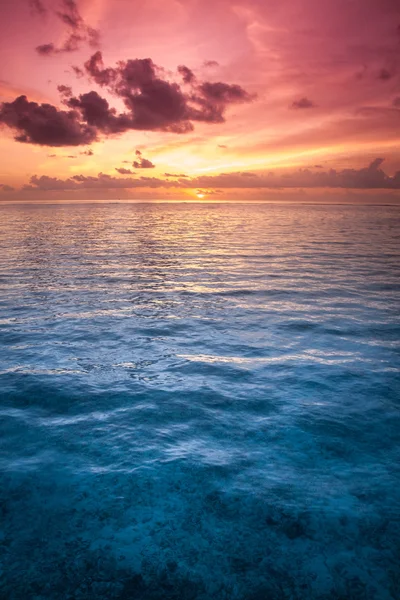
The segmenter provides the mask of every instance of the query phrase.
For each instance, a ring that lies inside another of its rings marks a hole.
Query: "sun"
[[[205,194],[201,192],[197,192],[196,194],[199,199],[201,199],[205,197]]]

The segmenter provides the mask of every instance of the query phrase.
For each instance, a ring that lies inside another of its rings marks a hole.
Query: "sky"
[[[126,199],[254,199],[342,199],[360,201],[400,201],[400,1],[393,0],[1,0],[0,13],[0,200]]]

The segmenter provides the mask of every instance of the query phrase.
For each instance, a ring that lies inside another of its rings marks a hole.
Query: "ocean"
[[[0,206],[0,594],[1,600],[287,600],[394,600],[400,598],[400,360],[400,206],[261,204],[232,203],[46,204]]]

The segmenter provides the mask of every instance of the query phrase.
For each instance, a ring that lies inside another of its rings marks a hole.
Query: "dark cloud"
[[[72,94],[72,89],[70,86],[62,85],[58,85],[57,88],[58,91],[64,102],[65,102],[65,100],[71,97],[72,97],[73,93]]]
[[[187,67],[183,65],[179,65],[177,71],[178,69],[179,74],[182,76],[183,82],[188,84],[193,83],[196,79],[196,77],[193,72]]]
[[[82,18],[79,13],[75,0],[63,0],[62,4],[64,11],[56,11],[57,16],[68,26],[76,30],[81,29],[84,23]]]
[[[115,109],[110,108],[107,100],[102,98],[95,90],[81,95],[77,98],[73,97],[67,101],[67,105],[71,108],[80,110],[83,120],[89,125],[95,128],[103,133],[110,134],[120,133],[128,130],[132,128],[131,123],[131,117],[126,114],[121,114],[117,115]]]
[[[92,150],[90,149],[87,150],[79,153],[82,155],[93,156],[94,154]]]
[[[378,171],[380,166],[383,164],[384,160],[383,158],[375,158],[370,164],[368,168],[369,171],[372,172],[376,172]]]
[[[391,79],[393,77],[393,73],[388,70],[389,69],[383,68],[378,72],[377,78],[383,81],[387,81]]]
[[[80,49],[82,43],[86,43],[91,47],[98,47],[99,43],[99,32],[95,29],[86,24],[79,12],[78,7],[75,0],[61,0],[61,10],[54,11],[57,16],[66,26],[71,31],[63,44],[58,47],[53,43],[48,43],[37,46],[36,51],[43,56],[48,56],[61,53],[67,53],[74,52]],[[38,2],[41,4],[40,0],[34,0]]]
[[[133,162],[133,167],[138,169],[153,168],[156,166],[149,160],[143,157],[142,158],[142,154],[140,150],[136,150],[135,154],[139,158]]]
[[[36,50],[39,54],[44,56],[53,54],[57,52],[57,50],[54,44],[52,43],[46,43],[48,44],[43,44],[36,47]]]
[[[177,83],[163,79],[163,70],[152,62],[151,58],[121,61],[116,68],[105,68],[102,55],[98,50],[85,64],[86,73],[97,83],[123,99],[124,103],[131,115],[131,129],[171,131],[177,133],[186,133],[193,130],[193,121],[216,123],[224,122],[224,113],[229,104],[241,102],[249,102],[254,99],[242,87],[221,82],[217,83],[203,82],[198,84],[193,72],[186,66],[177,67],[186,84],[192,86],[189,93],[184,92]]]
[[[75,75],[78,79],[84,77],[85,73],[84,72],[80,67],[74,65],[73,64],[72,69],[75,74]]]
[[[120,168],[116,168],[116,171],[123,175],[126,175],[131,174],[131,175],[135,174],[134,172],[129,169],[127,169],[122,167]]]
[[[9,185],[5,184],[0,184],[0,189],[5,192],[11,192],[15,190],[15,188]]]
[[[65,190],[95,188],[109,189],[118,188],[134,188],[141,187],[145,188],[172,187],[187,188],[201,190],[205,190],[243,188],[261,189],[308,188],[379,189],[400,190],[400,170],[393,176],[389,176],[381,169],[382,159],[378,157],[365,168],[322,171],[313,171],[309,169],[301,169],[293,172],[258,174],[247,173],[245,177],[243,172],[225,173],[214,176],[203,176],[172,181],[153,177],[114,177],[100,172],[97,176],[75,175],[65,180],[44,176],[39,177],[35,175],[31,178],[29,186],[25,186],[24,190]],[[128,175],[124,171],[116,170],[123,175]]]
[[[164,176],[168,177],[179,178],[187,178],[188,176],[184,174],[180,174],[164,173]]]
[[[86,71],[91,77],[95,82],[101,86],[111,86],[114,82],[117,76],[116,70],[111,68],[104,68],[104,65],[101,51],[98,51],[94,54],[93,54],[89,60],[85,62],[84,66]]]
[[[218,67],[219,65],[219,63],[217,61],[213,60],[206,60],[205,62],[204,60],[203,66],[207,68]]]
[[[303,97],[298,100],[293,101],[291,108],[296,109],[306,109],[313,108],[316,106],[315,105],[311,100],[306,97]]]
[[[393,106],[397,108],[400,108],[400,97],[396,97],[393,101]]]
[[[205,98],[213,102],[221,104],[249,102],[253,99],[241,86],[234,84],[228,84],[220,82],[213,83],[209,82],[204,82],[198,88]]]
[[[47,13],[47,9],[44,5],[41,0],[29,0],[29,3],[33,12],[41,16],[43,16]]]
[[[201,176],[190,180],[190,187],[201,187],[240,188],[244,187],[255,188],[333,188],[356,189],[400,189],[400,170],[392,177],[388,175],[380,168],[383,162],[383,158],[377,158],[364,168],[358,169],[347,169],[339,170],[331,169],[327,171],[313,171],[309,169],[302,169],[288,173],[278,174],[271,173],[264,175],[260,175],[256,178],[243,178],[242,173],[221,174],[216,176]]]
[[[35,144],[54,145],[74,145],[87,144],[95,140],[99,134],[112,135],[132,130],[163,131],[182,134],[194,130],[193,122],[220,123],[225,122],[225,111],[230,104],[252,101],[254,97],[249,95],[241,86],[222,83],[199,82],[191,79],[189,92],[184,92],[177,83],[163,79],[164,71],[155,65],[151,59],[137,59],[119,62],[116,68],[105,68],[101,52],[96,52],[85,64],[86,73],[97,83],[122,100],[127,112],[119,113],[110,106],[108,101],[93,90],[75,97],[70,87],[65,85],[57,86],[63,102],[70,110],[62,112],[52,105],[29,102],[23,95],[11,103],[0,104],[0,122],[21,132],[16,140]],[[137,168],[151,168],[155,165],[144,159],[138,162]],[[74,13],[69,27],[79,27],[79,20]],[[41,47],[45,53],[45,47],[52,51],[52,44]],[[71,4],[65,0],[66,6]]]
[[[25,96],[20,96],[12,102],[5,102],[0,105],[0,122],[17,132],[16,140],[22,142],[41,145],[54,146],[68,146],[87,145],[94,141],[97,136],[96,129],[88,124],[81,122],[79,114],[75,111],[61,111],[49,104],[39,104],[35,102],[29,102]]]
[[[163,180],[158,178],[146,177],[135,178],[131,177],[114,177],[104,173],[100,173],[96,176],[75,175],[68,179],[63,180],[54,177],[33,175],[30,179],[30,185],[24,186],[23,190],[29,191],[38,190],[46,191],[65,190],[100,189],[115,189],[113,188],[127,189],[141,187],[153,188],[168,187],[176,187],[176,183]]]

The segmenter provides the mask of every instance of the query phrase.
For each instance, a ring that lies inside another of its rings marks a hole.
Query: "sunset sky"
[[[0,156],[0,200],[105,199],[270,199],[299,197],[299,191],[308,198],[400,199],[400,1],[393,0],[2,0],[0,7]]]

